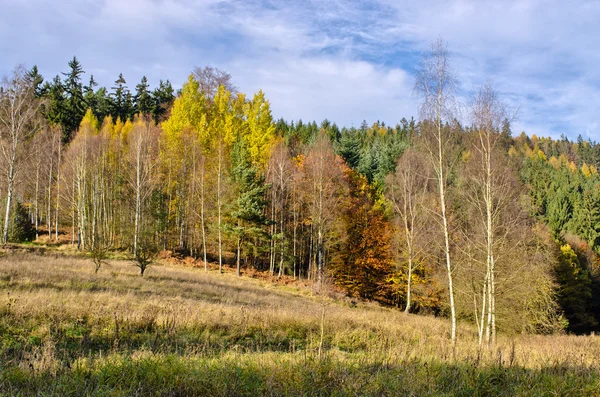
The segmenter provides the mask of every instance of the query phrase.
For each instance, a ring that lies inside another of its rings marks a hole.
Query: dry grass
[[[314,389],[310,385],[326,380],[329,385],[316,394],[382,394],[382,389],[369,389],[371,382],[411,394],[436,395],[447,389],[449,395],[489,390],[503,390],[501,383],[487,382],[500,372],[515,387],[506,389],[524,395],[538,391],[531,382],[572,395],[585,389],[587,395],[599,393],[600,339],[595,336],[536,336],[500,337],[496,347],[479,352],[474,328],[464,323],[459,329],[459,344],[454,352],[448,340],[449,328],[446,320],[410,315],[369,304],[352,305],[347,301],[319,295],[307,287],[277,286],[265,281],[169,265],[153,266],[143,278],[131,262],[113,261],[94,274],[94,265],[87,259],[17,254],[0,257],[0,358],[2,365],[0,388],[9,394],[62,394],[68,389],[52,389],[49,385],[57,383],[86,394],[119,394],[114,387],[106,390],[93,386],[114,367],[125,373],[149,366],[146,376],[189,380],[181,385],[183,395],[204,390],[208,394],[244,394],[247,388],[264,391],[258,394],[301,394]],[[165,391],[150,379],[144,378],[122,393],[146,392],[159,394]],[[221,374],[212,376],[200,389],[195,381],[214,372]],[[20,383],[19,376],[39,380],[26,387]],[[246,382],[232,384],[229,378],[240,375]],[[177,387],[164,380],[168,391]],[[388,376],[400,383],[391,384]]]

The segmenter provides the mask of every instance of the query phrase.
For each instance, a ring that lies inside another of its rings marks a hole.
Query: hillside
[[[477,329],[467,324],[459,326],[458,345],[454,355],[449,342],[449,323],[432,317],[409,315],[394,310],[338,298],[332,293],[322,294],[303,285],[276,286],[270,282],[163,263],[150,268],[143,278],[129,261],[112,261],[95,274],[93,264],[87,259],[14,253],[0,257],[0,391],[1,395],[159,395],[163,396],[190,395],[488,395],[600,395],[600,340],[595,336],[500,336],[494,349],[477,351]]]

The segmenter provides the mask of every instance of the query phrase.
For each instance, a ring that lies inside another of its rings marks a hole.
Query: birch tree
[[[419,266],[416,262],[422,251],[417,245],[418,239],[423,232],[426,221],[426,215],[424,209],[424,199],[429,183],[426,165],[423,158],[415,151],[407,150],[398,162],[395,173],[388,176],[387,184],[388,188],[387,195],[393,205],[395,212],[399,217],[403,234],[404,250],[407,263],[407,284],[405,313],[409,312],[411,307],[413,271]]]
[[[9,224],[11,217],[11,208],[14,192],[15,182],[20,170],[19,166],[21,158],[26,155],[24,148],[29,138],[37,132],[41,124],[41,118],[39,117],[40,101],[35,99],[34,86],[28,77],[28,73],[24,66],[20,65],[15,68],[10,76],[5,76],[0,85],[0,152],[2,156],[2,164],[6,179],[7,187],[6,206],[2,239],[4,244],[8,243]]]
[[[423,57],[416,74],[415,92],[423,99],[420,108],[420,116],[423,122],[422,127],[422,144],[427,154],[436,178],[439,196],[439,209],[438,214],[444,241],[443,250],[445,257],[451,321],[451,342],[456,345],[456,312],[453,279],[453,266],[451,255],[449,215],[447,205],[447,192],[449,175],[452,164],[452,157],[451,153],[453,137],[453,130],[448,124],[454,122],[456,107],[456,98],[457,80],[455,74],[450,65],[447,47],[441,38],[432,44],[430,49]]]
[[[321,283],[325,266],[325,252],[328,244],[332,239],[332,234],[335,230],[334,225],[340,213],[340,208],[347,188],[343,172],[341,158],[334,154],[332,144],[322,130],[306,158],[304,164],[305,181],[304,192],[308,204],[313,245],[311,263],[313,263],[312,272],[316,271],[317,281]]]
[[[152,192],[155,181],[153,173],[156,165],[157,166],[159,130],[152,121],[144,117],[137,119],[129,136],[128,149],[129,171],[128,182],[134,194],[134,232],[133,251],[134,257],[137,257],[138,245],[140,234],[140,229],[145,223],[144,217],[147,200]]]

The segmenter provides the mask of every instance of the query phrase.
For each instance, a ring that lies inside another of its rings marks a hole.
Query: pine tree
[[[11,215],[11,222],[8,234],[8,241],[14,243],[20,243],[34,240],[36,232],[29,218],[29,215],[27,210],[20,201],[17,201],[14,209]]]

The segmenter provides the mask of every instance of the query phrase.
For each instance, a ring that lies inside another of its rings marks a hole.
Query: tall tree
[[[140,239],[140,229],[147,229],[149,226],[146,220],[147,208],[147,204],[156,182],[155,175],[154,176],[158,156],[159,130],[150,120],[147,116],[141,116],[134,122],[132,131],[128,136],[128,152],[129,167],[128,182],[134,194],[134,226],[133,253],[136,257],[138,253],[138,246]]]
[[[305,182],[304,190],[308,206],[314,244],[311,261],[312,265],[311,273],[317,276],[317,280],[321,283],[326,262],[325,256],[328,246],[334,239],[336,229],[335,223],[340,213],[340,207],[347,188],[344,178],[342,160],[334,152],[331,143],[323,131],[318,136],[313,146],[308,153],[303,164],[303,169],[305,177]]]
[[[86,107],[83,92],[83,87],[81,82],[81,78],[84,73],[83,69],[76,57],[74,57],[68,64],[70,68],[69,72],[63,74],[65,77],[63,85],[64,85],[66,95],[65,110],[65,118],[63,127],[65,135],[64,139],[66,142],[70,141],[72,135],[77,128],[86,111]]]
[[[266,206],[265,194],[270,185],[265,183],[265,179],[258,166],[252,163],[250,153],[247,148],[244,138],[240,137],[236,142],[232,150],[232,177],[235,187],[237,197],[230,215],[232,219],[231,225],[229,226],[236,241],[236,259],[237,275],[241,276],[241,252],[242,246],[245,240],[253,237],[256,238],[264,237],[266,234],[264,227],[269,223],[264,210]]]
[[[456,345],[456,312],[453,281],[453,266],[451,258],[450,228],[447,204],[447,191],[450,168],[453,159],[450,153],[453,142],[453,128],[447,123],[453,123],[456,104],[455,95],[457,84],[456,76],[449,63],[449,56],[446,44],[440,38],[431,45],[431,49],[422,59],[417,72],[415,90],[422,98],[420,109],[422,121],[422,143],[428,155],[437,180],[439,199],[439,214],[444,243],[443,247],[445,258],[448,287],[451,322],[451,342]]]
[[[122,73],[120,73],[119,78],[115,81],[115,85],[110,88],[114,91],[111,93],[112,107],[112,111],[111,113],[114,119],[120,118],[121,121],[124,122],[129,118],[128,110],[129,106],[128,101],[131,99],[129,90],[127,86],[126,80],[124,78]]]
[[[7,189],[6,207],[2,240],[5,245],[8,241],[9,225],[11,217],[11,208],[13,197],[15,181],[19,172],[19,162],[22,158],[27,156],[24,149],[28,139],[37,132],[41,124],[41,120],[39,116],[40,101],[35,98],[34,87],[31,82],[24,67],[20,65],[15,68],[10,76],[4,76],[0,88],[0,152],[2,156],[2,167],[6,177]]]
[[[501,230],[504,212],[516,197],[514,185],[510,178],[511,173],[506,166],[506,155],[501,145],[503,136],[500,132],[503,122],[507,117],[506,107],[499,97],[489,82],[481,88],[475,95],[471,108],[471,114],[475,134],[472,146],[473,160],[476,164],[470,175],[470,179],[475,191],[471,191],[471,200],[475,205],[480,215],[483,226],[485,249],[485,265],[486,269],[481,300],[481,310],[479,334],[481,345],[483,333],[483,326],[485,322],[485,336],[487,344],[495,343],[496,331],[496,268],[499,240],[503,238]]]

